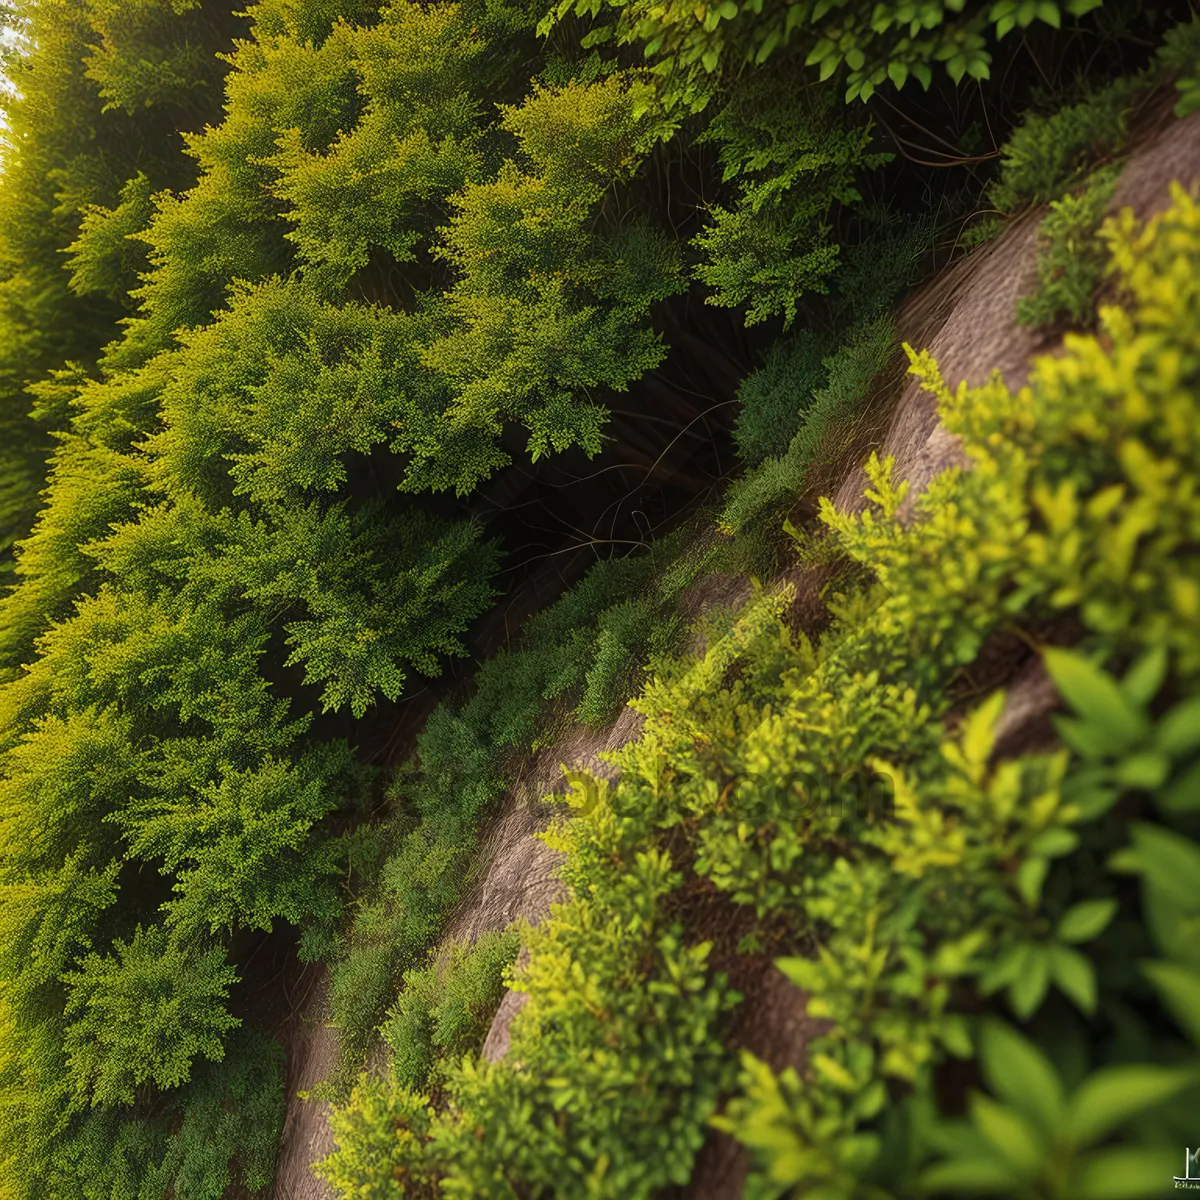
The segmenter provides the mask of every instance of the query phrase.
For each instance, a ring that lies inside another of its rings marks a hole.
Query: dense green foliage
[[[245,11],[199,0],[29,0],[12,10],[0,199],[0,1195],[6,1200],[207,1200],[270,1186],[284,1106],[280,1015],[270,998],[279,962],[323,960],[342,1054],[329,1179],[347,1195],[643,1195],[687,1180],[714,1113],[756,1154],[763,1193],[826,1178],[845,1192],[926,1171],[948,1192],[986,1157],[970,1128],[942,1136],[929,1102],[945,1056],[978,1053],[993,1095],[970,1119],[1023,1099],[994,1059],[1062,1078],[1023,1176],[1072,1180],[1063,1159],[1125,1128],[1128,1115],[1076,1131],[1088,1094],[1137,1061],[1149,1107],[1189,1083],[1154,1069],[1194,1033],[1194,956],[1175,928],[1195,900],[1154,864],[1189,860],[1196,596],[1194,564],[1196,213],[1184,198],[1148,234],[1109,234],[1130,304],[1015,398],[998,385],[953,395],[917,364],[978,466],[937,483],[916,526],[895,519],[904,490],[874,461],[868,513],[796,531],[782,516],[860,442],[863,409],[897,354],[893,305],[989,182],[973,173],[945,186],[891,133],[885,90],[951,111],[978,93],[1006,134],[1030,97],[991,83],[992,62],[1023,62],[1018,27],[1090,71],[1093,32],[1131,57],[1135,74],[1042,99],[1007,142],[992,199],[1001,211],[1054,200],[1035,320],[1089,317],[1102,259],[1091,236],[1107,195],[1070,193],[1125,147],[1131,108],[1169,75],[1182,113],[1194,106],[1196,22],[1175,28],[1151,64],[1164,21],[1132,10],[1099,27],[1089,3],[660,6],[506,0],[258,0]],[[603,730],[634,694],[646,729],[583,815],[553,829],[571,898],[538,930],[436,944],[478,871],[479,832],[526,759],[577,723]],[[1061,733],[1072,753],[990,763],[997,699],[952,724],[947,689],[1006,620],[1030,627],[1066,610],[1087,630],[1089,655],[1046,660],[1077,716]],[[812,994],[812,1013],[834,1022],[803,1080],[737,1061],[727,1041],[740,1002],[730,968],[771,955]],[[692,586],[706,574],[766,577],[780,568],[785,526],[829,586],[830,630],[809,640],[790,623],[787,591],[755,585],[754,602],[691,630]],[[598,561],[564,570],[560,597],[508,630],[503,553],[521,581],[584,545]],[[492,1009],[510,975],[531,995],[502,1066],[475,1061]],[[861,783],[862,810],[812,812],[798,770]],[[553,510],[611,471],[643,471],[642,489],[584,502],[590,533]],[[468,659],[404,744],[380,736],[454,659]],[[1023,1034],[968,1019],[964,994],[1025,1024]],[[1083,1065],[1038,1058],[1061,1031],[1085,1045]],[[1089,1042],[1058,994],[1121,1035]],[[1105,864],[1157,895],[1143,920]],[[545,544],[528,510],[557,516],[572,536]],[[1120,792],[1136,793],[1134,833],[1106,815]],[[1111,936],[1111,975],[1076,948]],[[1133,738],[1099,732],[1118,698]],[[884,1104],[885,1078],[912,1090],[905,1103]],[[742,472],[726,487],[729,427]],[[712,333],[749,327],[737,352]],[[745,937],[709,945],[713,921]]]
[[[1155,1195],[1172,1171],[1199,1081],[1200,979],[1194,945],[1200,590],[1196,538],[1200,206],[1179,192],[1171,210],[1140,233],[1130,215],[1107,232],[1126,305],[1103,310],[1107,341],[1077,336],[1015,395],[1000,382],[949,391],[928,355],[911,355],[951,431],[964,438],[974,469],[945,473],[920,501],[922,521],[896,519],[907,489],[875,458],[866,513],[822,512],[849,557],[868,566],[879,582],[841,595],[830,631],[812,642],[780,620],[788,594],[763,592],[704,658],[665,665],[634,704],[647,718],[642,738],[619,754],[616,786],[597,781],[598,802],[547,835],[565,854],[571,897],[525,939],[531,957],[515,978],[531,1000],[514,1021],[511,1052],[494,1067],[466,1060],[449,1078],[449,1101],[431,1114],[411,1092],[374,1083],[337,1121],[343,1146],[326,1167],[347,1196],[368,1196],[389,1169],[443,1195],[645,1196],[688,1175],[704,1129],[736,1067],[718,1039],[732,995],[703,931],[688,929],[694,904],[711,905],[741,932],[742,949],[765,937],[827,1031],[810,1042],[805,1078],[744,1057],[740,1091],[717,1121],[754,1152],[751,1195],[778,1196],[798,1187],[838,1196],[909,1194]],[[1043,660],[1072,715],[1059,720],[1064,750],[995,757],[1003,691],[971,703],[952,731],[946,684],[1010,621],[1030,631],[1066,612],[1080,624],[1089,654],[1047,648]],[[964,1122],[940,1115],[936,1079],[943,1063],[978,1056],[982,1077]],[[1128,664],[1116,677],[1095,660]],[[1123,882],[1137,875],[1142,904]]]
[[[844,433],[847,419],[853,417],[866,396],[869,385],[897,349],[890,319],[881,317],[850,328],[836,352],[823,360],[826,382],[806,396],[804,391],[791,392],[792,403],[798,406],[801,418],[783,453],[766,457],[730,487],[721,519],[725,527],[738,530],[763,511],[803,491],[807,473],[819,453],[835,454],[837,447],[830,440]],[[752,404],[760,397],[748,387],[756,381],[752,375],[743,391],[743,403]],[[772,370],[770,361],[762,370]]]
[[[1098,0],[1070,0],[1065,4],[1027,0],[997,0],[992,4],[968,5],[961,0],[914,5],[846,0],[825,4],[772,0],[724,1],[719,4],[651,4],[641,0],[560,0],[554,14],[559,20],[569,12],[597,17],[615,8],[613,19],[599,23],[589,35],[589,44],[636,44],[667,82],[667,97],[699,108],[709,99],[718,65],[735,68],[747,63],[760,64],[786,48],[800,55],[821,82],[840,72],[845,78],[845,98],[866,100],[887,83],[901,89],[910,77],[929,89],[935,63],[943,64],[953,83],[990,77],[989,34],[999,39],[1016,27],[1025,28],[1037,20],[1059,28],[1065,15],[1080,16],[1098,7]]]
[[[150,189],[186,186],[194,171],[179,152],[177,128],[200,125],[213,115],[213,88],[223,65],[213,56],[233,35],[232,4],[216,4],[181,20],[173,5],[162,0],[142,0],[137,5],[61,0],[21,9],[24,52],[6,56],[5,72],[19,96],[4,103],[7,125],[0,192],[5,217],[0,237],[0,475],[0,569],[10,571],[12,540],[27,533],[32,522],[51,430],[30,422],[28,384],[70,361],[88,365],[116,332],[118,320],[127,314],[141,257],[114,239],[116,224],[101,234],[102,214],[110,213],[125,233],[144,229]],[[162,55],[176,60],[173,84],[169,90],[139,78],[150,58]],[[87,264],[72,276],[63,271],[63,253],[81,237],[77,252]]]
[[[1084,322],[1092,308],[1093,298],[1106,266],[1106,253],[1096,234],[1116,184],[1117,172],[1109,168],[1094,173],[1078,194],[1070,194],[1050,203],[1050,211],[1039,229],[1041,244],[1038,262],[1038,284],[1036,292],[1018,303],[1017,319],[1032,325],[1050,325],[1063,317],[1078,326]]]
[[[481,1041],[502,994],[502,972],[514,962],[519,946],[519,935],[515,929],[499,933],[483,933],[472,946],[450,943],[436,960],[423,969],[406,971],[401,993],[380,1032],[392,1052],[393,1070],[398,1083],[411,1087],[429,1087],[431,1074],[446,1060],[455,1061]]]
[[[480,819],[514,780],[520,757],[549,743],[570,717],[595,726],[612,720],[620,703],[644,676],[645,664],[678,647],[682,630],[672,608],[686,588],[706,570],[756,570],[767,564],[772,550],[754,535],[696,545],[696,531],[686,526],[644,555],[599,561],[563,598],[525,623],[519,645],[484,662],[476,673],[472,694],[464,703],[440,705],[417,738],[417,754],[393,782],[390,794],[399,816],[371,833],[357,850],[364,878],[352,919],[337,941],[333,971],[332,1022],[340,1031],[344,1063],[352,1079],[369,1039],[381,1021],[405,972],[415,968],[469,884]],[[314,944],[324,932],[312,927]]]

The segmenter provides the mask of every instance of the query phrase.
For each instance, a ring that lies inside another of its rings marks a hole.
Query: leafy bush
[[[1200,73],[1196,68],[1197,57],[1200,52],[1200,16],[1193,14],[1192,20],[1178,25],[1167,31],[1164,37],[1164,44],[1158,51],[1158,60],[1164,70],[1174,77],[1179,96],[1175,109],[1175,115],[1181,119],[1200,108]]]
[[[846,102],[867,99],[888,82],[901,89],[911,76],[928,89],[935,63],[943,63],[952,81],[988,79],[991,56],[986,47],[988,33],[1000,38],[1013,29],[1041,21],[1059,28],[1065,14],[1080,17],[1098,6],[1099,0],[1070,0],[1065,4],[1007,0],[969,9],[959,3],[932,3],[920,9],[899,5],[858,3],[848,0],[826,5],[792,4],[770,0],[690,6],[680,2],[657,6],[640,0],[561,0],[539,27],[545,33],[569,13],[597,19],[608,9],[618,10],[608,21],[599,21],[588,35],[588,45],[639,44],[667,83],[671,100],[698,110],[710,99],[719,66],[732,75],[748,63],[758,65],[786,47],[818,71],[821,82],[844,72]]]
[[[221,64],[210,48],[215,40],[219,45],[228,23],[227,12],[218,7],[215,13],[198,0],[87,0],[86,9],[97,43],[89,47],[90,53],[84,58],[88,78],[95,82],[106,109],[121,108],[129,112],[158,105],[184,106],[218,82],[222,73]]]
[[[417,755],[398,774],[390,790],[402,813],[382,834],[380,858],[370,868],[356,908],[337,942],[332,971],[332,1020],[341,1033],[342,1077],[354,1075],[376,1030],[389,1039],[399,1036],[399,1026],[385,1016],[408,970],[416,970],[469,879],[479,818],[510,784],[516,754],[531,752],[552,740],[566,709],[579,720],[598,725],[613,719],[621,701],[633,692],[652,658],[674,648],[681,630],[670,609],[679,595],[704,569],[746,569],[757,551],[751,543],[733,541],[698,554],[689,545],[695,531],[687,525],[642,555],[601,560],[555,603],[526,621],[520,644],[485,661],[476,673],[473,692],[463,704],[438,706],[417,739]],[[413,999],[411,1011],[402,991],[396,1011],[417,1020],[443,979],[419,972],[404,988],[428,988],[423,1002]]]
[[[1009,213],[1023,206],[1055,201],[1096,167],[1125,149],[1128,116],[1136,103],[1153,85],[1153,76],[1145,73],[1116,80],[1077,103],[1048,114],[1030,113],[1014,131],[1002,150],[1000,179],[990,193],[996,208]]]
[[[877,318],[850,330],[843,344],[822,362],[827,375],[823,386],[815,390],[801,422],[783,454],[765,458],[729,488],[720,519],[725,528],[738,531],[765,510],[802,491],[806,475],[819,453],[829,454],[837,452],[830,439],[840,429],[844,435],[846,423],[858,413],[873,379],[885,366],[895,349],[893,328],[889,318]]]
[[[620,390],[662,361],[665,349],[646,321],[651,305],[682,289],[676,246],[649,224],[638,219],[606,232],[596,227],[595,215],[608,190],[632,176],[660,133],[650,114],[651,89],[636,78],[614,74],[601,81],[562,88],[538,87],[522,106],[502,108],[502,127],[516,139],[521,151],[493,180],[467,186],[460,195],[438,254],[456,271],[457,281],[447,295],[446,332],[429,346],[423,359],[448,385],[452,398],[435,423],[414,413],[396,445],[414,455],[406,487],[454,488],[461,495],[509,459],[495,444],[495,432],[505,420],[519,419],[527,431],[531,460],[578,445],[590,458],[600,451],[604,410],[578,396],[598,387]]]
[[[122,187],[116,207],[112,209],[97,205],[90,208],[83,214],[78,238],[69,248],[68,264],[71,270],[70,288],[78,295],[99,294],[117,302],[123,302],[135,284],[137,274],[144,268],[144,256],[133,240],[147,226],[152,210],[152,183],[144,173],[139,172]]]
[[[791,340],[774,343],[762,367],[751,373],[741,384],[738,395],[739,409],[734,434],[740,457],[751,467],[769,456],[778,456],[785,453],[811,401],[811,396],[825,379],[824,361],[832,350],[827,339],[811,330],[802,329]]]
[[[795,90],[783,78],[747,85],[711,121],[702,137],[719,145],[724,182],[736,181],[737,197],[733,208],[713,207],[709,226],[694,240],[704,256],[694,272],[713,292],[709,302],[728,307],[746,307],[746,325],[758,323],[777,313],[783,315],[785,327],[795,319],[798,301],[807,291],[827,292],[827,280],[838,264],[839,246],[831,239],[830,214],[837,204],[848,205],[861,199],[853,184],[856,174],[888,162],[890,155],[870,151],[870,125],[842,127],[832,118],[829,97]]]
[[[1098,1069],[1070,1093],[1045,1053],[1009,1027],[996,1021],[982,1026],[979,1060],[993,1097],[977,1092],[972,1096],[970,1124],[946,1125],[933,1135],[954,1148],[946,1159],[923,1172],[923,1185],[937,1193],[960,1193],[1008,1187],[1039,1186],[1086,1196],[1144,1191],[1148,1178],[1166,1178],[1173,1160],[1168,1148],[1094,1148],[1121,1127],[1153,1113],[1196,1082],[1195,1068],[1122,1063]],[[995,1131],[1000,1125],[1006,1130],[1001,1147]]]
[[[72,1019],[66,1047],[71,1073],[80,1092],[95,1095],[99,1103],[132,1103],[136,1087],[149,1079],[167,1089],[187,1080],[193,1058],[201,1054],[211,1060],[223,1057],[223,1033],[237,1023],[221,1005],[236,977],[219,950],[206,953],[194,962],[160,930],[137,929],[129,944],[115,941],[112,956],[88,955],[79,970],[63,977],[69,992],[65,1014]]]
[[[434,1114],[425,1097],[391,1081],[383,1082],[368,1076],[359,1083],[347,1108],[333,1112],[331,1127],[340,1149],[317,1166],[318,1173],[346,1200],[407,1200],[438,1196],[436,1167],[427,1157],[427,1147]]]
[[[1107,264],[1106,249],[1097,236],[1100,223],[1115,187],[1117,175],[1112,169],[1095,172],[1081,192],[1051,202],[1049,214],[1039,228],[1038,287],[1034,294],[1020,301],[1017,308],[1018,319],[1030,325],[1050,325],[1064,317],[1077,325],[1083,323],[1093,307],[1093,297]]]
[[[441,1063],[450,1063],[479,1048],[501,996],[503,972],[515,962],[520,938],[514,929],[500,933],[486,932],[472,945],[451,942],[441,948],[436,959],[423,969],[405,972],[402,991],[379,1032],[392,1051],[392,1071],[401,1086],[427,1088],[431,1071]]]
[[[546,839],[565,853],[570,898],[526,938],[531,958],[515,979],[531,999],[513,1023],[510,1053],[497,1065],[466,1063],[448,1079],[448,1102],[418,1146],[384,1137],[382,1119],[370,1123],[386,1169],[440,1173],[443,1194],[642,1196],[684,1178],[735,1064],[722,1042],[729,993],[701,930],[736,925],[793,952],[778,960],[829,1032],[811,1040],[805,1078],[744,1059],[743,1090],[719,1120],[754,1152],[753,1194],[817,1188],[842,1196],[888,1190],[1007,1194],[1020,1187],[1096,1196],[1145,1189],[1184,1135],[1185,1091],[1200,1082],[1197,962],[1189,915],[1196,909],[1194,824],[1200,631],[1200,562],[1195,537],[1200,207],[1177,189],[1172,207],[1141,231],[1128,213],[1105,230],[1127,306],[1104,309],[1105,337],[1072,335],[1062,356],[1042,360],[1017,395],[999,381],[951,392],[927,354],[911,358],[975,465],[937,478],[919,502],[922,521],[897,519],[908,489],[872,458],[868,510],[852,517],[823,504],[822,519],[875,578],[834,599],[835,624],[814,644],[784,622],[789,592],[761,593],[702,658],[663,665],[634,704],[647,718],[641,739],[618,754],[619,782],[597,785],[586,815],[561,821]],[[1073,713],[1058,723],[1066,748],[1012,758],[994,754],[1004,695],[993,691],[951,723],[947,683],[1007,624],[1031,629],[1068,613],[1080,625],[1090,654],[1047,649],[1044,663]],[[940,1115],[935,1069],[978,1056],[984,1084],[959,1124]],[[1101,1014],[1114,1028],[1113,1044],[1092,1041],[1086,1023]],[[1142,878],[1142,904],[1121,883],[1127,872]],[[1094,657],[1125,665],[1119,677],[1097,666]],[[1140,819],[1111,819],[1121,802]]]

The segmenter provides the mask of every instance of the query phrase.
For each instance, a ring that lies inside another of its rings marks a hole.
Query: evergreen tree
[[[212,114],[212,91],[222,67],[213,54],[227,45],[234,29],[233,4],[205,5],[207,15],[193,19],[168,0],[140,0],[135,5],[101,0],[42,0],[20,8],[21,42],[5,56],[5,70],[16,92],[5,104],[8,126],[0,184],[0,509],[0,571],[12,571],[11,545],[30,530],[55,425],[55,414],[38,411],[28,388],[69,363],[91,364],[130,308],[128,294],[142,261],[123,236],[145,227],[151,189],[180,186],[191,172],[177,151],[179,121],[201,123]],[[161,79],[154,56],[178,59],[175,83],[167,89],[148,84],[149,74]],[[73,275],[63,270],[67,251],[78,261]]]

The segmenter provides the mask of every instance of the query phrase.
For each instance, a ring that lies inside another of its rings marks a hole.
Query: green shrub
[[[747,326],[781,313],[786,327],[796,318],[798,300],[808,291],[825,292],[839,261],[839,246],[831,238],[830,218],[837,205],[850,205],[861,198],[853,183],[857,174],[888,162],[890,155],[870,151],[870,125],[840,125],[826,93],[811,94],[795,89],[783,78],[767,79],[740,88],[709,124],[702,139],[719,144],[724,182],[737,181],[734,207],[714,206],[709,225],[694,241],[704,257],[695,269],[696,277],[713,291],[708,302],[728,307],[746,307]]]
[[[515,960],[519,946],[517,931],[486,932],[472,945],[451,942],[442,946],[429,966],[405,972],[402,990],[379,1033],[392,1052],[392,1070],[397,1081],[405,1087],[428,1088],[431,1071],[443,1063],[448,1064],[479,1048],[503,991],[503,974]]]
[[[106,109],[122,109],[131,112],[157,105],[185,106],[195,101],[196,94],[211,90],[223,73],[222,65],[211,49],[215,40],[219,45],[229,17],[218,7],[215,13],[198,0],[88,0],[86,7],[96,44],[89,46],[90,53],[84,58],[88,78],[95,82]]]
[[[67,263],[71,270],[70,287],[78,295],[98,294],[118,303],[125,301],[145,263],[144,248],[136,246],[136,236],[147,226],[152,210],[152,183],[144,173],[139,172],[122,187],[117,205],[111,209],[100,206],[92,206],[82,216],[78,239],[69,247]]]
[[[739,408],[734,434],[740,457],[753,467],[769,456],[783,455],[794,436],[815,391],[825,379],[824,361],[831,351],[828,340],[811,330],[802,329],[791,340],[774,343],[763,365],[743,380],[738,392]]]
[[[674,647],[681,631],[670,605],[706,567],[743,567],[736,544],[698,555],[689,546],[695,530],[686,526],[643,555],[601,560],[555,603],[526,621],[519,644],[485,661],[476,673],[472,695],[461,705],[444,704],[435,710],[417,739],[417,754],[392,783],[392,798],[404,807],[385,835],[386,850],[363,884],[359,901],[338,943],[332,967],[332,1022],[340,1031],[343,1067],[333,1090],[338,1093],[353,1077],[376,1030],[389,1037],[385,1015],[407,970],[413,970],[436,940],[469,879],[479,819],[511,782],[514,753],[528,753],[553,740],[565,707],[579,720],[599,725],[612,720],[621,701],[632,692],[651,658]],[[401,991],[398,1008],[420,1021],[421,1003],[414,1000],[410,1011]],[[418,978],[432,987],[434,977],[418,972]]]
[[[1118,173],[1112,168],[1095,173],[1077,195],[1068,194],[1060,200],[1051,202],[1049,214],[1039,228],[1038,291],[1018,303],[1017,318],[1024,323],[1034,325],[1051,325],[1064,318],[1077,325],[1084,323],[1093,307],[1095,293],[1108,262],[1107,250],[1098,237],[1099,227],[1115,187]]]
[[[950,391],[928,355],[912,354],[913,370],[935,392],[945,426],[963,439],[974,469],[944,473],[919,501],[920,521],[897,519],[908,490],[873,456],[866,512],[846,516],[824,501],[821,518],[869,575],[833,599],[834,626],[812,643],[782,620],[791,592],[760,593],[702,658],[663,665],[634,704],[646,719],[641,739],[617,754],[618,783],[596,782],[587,809],[546,836],[562,852],[570,898],[528,937],[530,960],[515,979],[531,999],[513,1023],[510,1053],[496,1065],[466,1063],[448,1078],[447,1103],[418,1147],[387,1139],[380,1170],[434,1169],[444,1195],[641,1196],[688,1176],[706,1124],[735,1067],[722,1042],[729,995],[704,934],[743,916],[741,947],[769,935],[780,967],[807,995],[808,1016],[830,1022],[809,1044],[805,1077],[744,1060],[743,1090],[718,1121],[753,1151],[752,1195],[800,1189],[849,1196],[895,1191],[1124,1195],[1186,1137],[1184,1091],[1200,1081],[1196,912],[1197,682],[1200,678],[1200,555],[1196,542],[1196,299],[1200,278],[1200,206],[1177,190],[1172,208],[1139,232],[1130,213],[1106,228],[1126,306],[1104,309],[1105,338],[1076,335],[1014,395],[999,381]],[[948,685],[995,632],[1069,616],[1079,623],[1088,652],[1046,650],[1044,663],[1072,713],[1058,722],[1064,749],[1005,758],[994,755],[1005,695],[992,691],[950,723]],[[972,1095],[965,1125],[941,1116],[934,1068],[976,1055],[989,1092]],[[1087,1023],[1100,1013],[1116,1027],[1113,1044],[1094,1041]],[[996,1022],[999,1011],[1024,1027],[1019,1036]],[[1141,877],[1141,904],[1120,878]],[[1112,818],[1125,801],[1141,819]]]
[[[198,128],[218,114],[212,91],[193,94],[186,114],[150,98],[133,111],[109,108],[85,59],[94,51],[114,74],[135,72],[150,51],[133,29],[118,29],[121,8],[132,27],[139,22],[133,12],[171,12],[171,4],[153,0],[128,5],[74,0],[70,3],[5,5],[3,20],[4,87],[0,216],[0,571],[10,587],[14,542],[27,535],[36,516],[53,441],[28,415],[33,405],[27,388],[74,363],[90,368],[131,307],[121,288],[137,283],[132,274],[141,261],[135,246],[120,237],[143,228],[150,192],[189,184],[192,166],[179,152],[177,131]],[[228,47],[234,31],[233,3],[211,3],[203,12],[173,19],[172,30],[192,55],[205,59],[211,85],[225,69],[214,53]],[[68,255],[83,255],[68,272],[63,270]],[[72,287],[72,273],[89,294]],[[23,30],[20,39],[8,36],[17,25]]]
[[[335,1111],[330,1121],[339,1149],[315,1168],[343,1200],[407,1200],[438,1196],[436,1168],[429,1160],[427,1149],[434,1113],[425,1097],[393,1082],[364,1077],[354,1092],[346,1109]]]
[[[1177,117],[1182,118],[1200,108],[1200,73],[1196,67],[1200,51],[1200,16],[1193,14],[1192,21],[1175,26],[1165,34],[1164,45],[1158,50],[1158,59],[1162,69],[1174,77],[1179,98],[1174,110]]]
[[[469,184],[454,200],[455,210],[437,254],[453,268],[458,280],[446,296],[445,331],[424,353],[424,362],[444,381],[450,396],[433,421],[415,411],[395,445],[413,455],[406,488],[455,489],[460,496],[509,460],[496,443],[495,432],[506,421],[517,420],[526,428],[531,460],[578,445],[590,458],[600,451],[605,410],[580,397],[599,387],[620,390],[662,361],[665,350],[647,320],[651,305],[683,289],[677,249],[661,232],[638,218],[607,231],[595,218],[606,192],[633,175],[660,134],[650,115],[652,90],[635,76],[615,74],[600,81],[561,88],[538,87],[522,106],[502,108],[502,127],[516,139],[521,151],[493,180]]]
[[[1011,212],[1023,206],[1055,201],[1089,172],[1124,149],[1130,110],[1153,82],[1145,76],[1118,79],[1079,102],[1047,115],[1031,113],[1023,120],[1003,148],[1000,179],[991,192],[992,202],[1003,212]]]
[[[850,330],[841,346],[822,361],[826,377],[824,385],[814,391],[802,419],[783,454],[764,458],[728,489],[720,519],[722,526],[735,531],[743,528],[758,515],[781,502],[797,498],[804,488],[806,476],[819,454],[837,453],[831,439],[837,432],[845,436],[847,423],[856,416],[866,398],[871,381],[886,365],[895,348],[893,327],[889,318],[876,318]]]

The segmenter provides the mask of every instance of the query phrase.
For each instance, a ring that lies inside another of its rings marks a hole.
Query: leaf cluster
[[[911,358],[975,465],[940,476],[919,501],[921,521],[899,519],[909,489],[873,458],[865,512],[845,515],[826,502],[821,517],[875,578],[835,598],[835,624],[814,643],[787,626],[788,590],[760,593],[703,656],[662,666],[633,704],[646,718],[642,737],[616,756],[617,783],[596,782],[596,803],[551,831],[571,897],[526,938],[530,959],[515,980],[531,998],[512,1026],[512,1049],[498,1065],[464,1063],[416,1151],[394,1140],[390,1163],[439,1175],[441,1194],[640,1196],[684,1178],[734,1064],[723,1042],[728,990],[704,934],[687,926],[698,894],[709,888],[793,951],[776,960],[829,1032],[812,1040],[804,1077],[744,1060],[743,1090],[719,1122],[754,1153],[753,1194],[778,1196],[798,1187],[846,1197],[894,1193],[1112,1195],[1177,1153],[1186,1092],[1196,1085],[1195,826],[1200,593],[1195,537],[1196,326],[1200,207],[1177,188],[1171,208],[1140,230],[1128,214],[1106,230],[1125,303],[1102,311],[1106,337],[1076,335],[1014,395],[999,381],[950,392],[927,354]],[[1125,665],[1118,676],[1078,651],[1046,651],[1044,664],[1071,712],[1059,722],[1065,748],[1010,757],[996,754],[1006,696],[994,691],[951,720],[945,686],[999,628],[1071,613],[1095,654]],[[933,1072],[954,1059],[978,1060],[982,1078],[963,1122],[940,1114]],[[1138,822],[1109,819],[1120,801],[1138,805]],[[1088,1036],[1092,1020],[1114,1029],[1112,1044]],[[1141,881],[1141,901],[1123,883],[1131,873]]]

